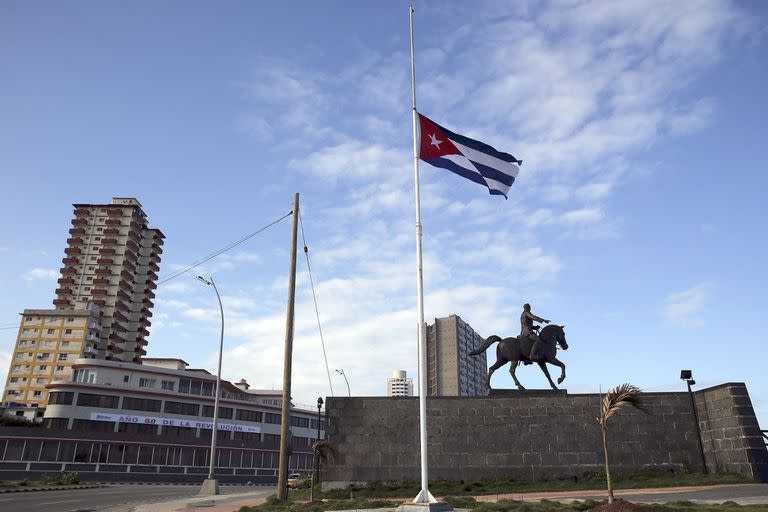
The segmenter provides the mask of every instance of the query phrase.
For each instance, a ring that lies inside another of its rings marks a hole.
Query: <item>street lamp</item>
[[[216,294],[220,309],[221,321],[221,330],[218,363],[218,369],[216,377],[216,382],[211,441],[209,472],[207,479],[204,482],[200,492],[201,495],[220,495],[218,482],[214,477],[214,467],[216,459],[216,449],[218,425],[218,414],[220,393],[222,358],[224,335],[224,316],[222,302],[218,290],[212,277],[206,279],[198,275],[196,279],[207,285],[212,286]]]
[[[681,370],[680,374],[680,378],[686,382],[695,422],[699,447],[703,468],[703,474],[708,474],[708,470],[704,450],[702,436],[700,428],[699,419],[694,397],[691,386],[697,384],[693,377],[691,370]]]
[[[343,370],[337,369],[335,371],[343,376],[345,380],[347,388],[348,388],[348,396],[351,397],[351,393],[349,383],[346,375],[345,374]]]

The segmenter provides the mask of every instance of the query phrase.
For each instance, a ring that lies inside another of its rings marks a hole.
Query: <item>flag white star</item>
[[[432,135],[429,135],[431,141],[431,145],[435,146],[439,149],[440,149],[439,146],[443,141],[438,140],[436,136],[434,134],[430,134]]]

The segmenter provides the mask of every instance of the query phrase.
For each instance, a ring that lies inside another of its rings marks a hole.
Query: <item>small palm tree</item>
[[[318,472],[320,461],[327,462],[331,462],[336,459],[338,453],[334,445],[329,440],[317,440],[312,446],[313,455],[318,458]],[[310,495],[310,501],[314,501],[314,492],[316,483],[315,480],[315,474],[313,471]]]
[[[609,391],[602,397],[600,415],[596,418],[601,428],[604,453],[606,478],[607,479],[608,499],[609,503],[613,502],[614,498],[609,464],[607,444],[607,422],[609,418],[625,407],[630,406],[647,413],[642,398],[642,391],[637,387],[629,383],[625,383]]]

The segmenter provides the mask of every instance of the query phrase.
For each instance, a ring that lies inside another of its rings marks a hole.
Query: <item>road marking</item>
[[[78,499],[76,500],[63,500],[48,502],[44,502],[38,504],[40,505],[59,504],[63,503],[80,502],[84,500]]]

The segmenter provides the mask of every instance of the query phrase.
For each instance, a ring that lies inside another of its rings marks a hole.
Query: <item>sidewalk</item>
[[[263,491],[252,491],[246,493],[230,494],[215,496],[186,498],[178,500],[139,505],[135,506],[130,509],[134,512],[173,512],[180,511],[189,512],[193,511],[206,512],[235,512],[243,506],[251,506],[258,505],[265,502],[267,497]]]
[[[734,501],[741,504],[768,504],[768,484],[720,484],[718,485],[675,487],[626,489],[615,490],[613,495],[634,501],[645,502],[654,502],[675,501],[683,499],[703,503],[719,503],[727,501]],[[206,497],[197,497],[165,502],[161,502],[136,506],[132,508],[132,512],[236,512],[241,506],[254,506],[266,501],[265,491],[252,491],[245,493]],[[501,500],[536,501],[544,499],[565,502],[590,499],[603,500],[608,497],[605,489],[590,490],[516,493],[473,496],[477,502],[495,502]],[[411,498],[381,498],[395,501],[401,499],[404,503]],[[395,509],[378,509],[382,512]]]

